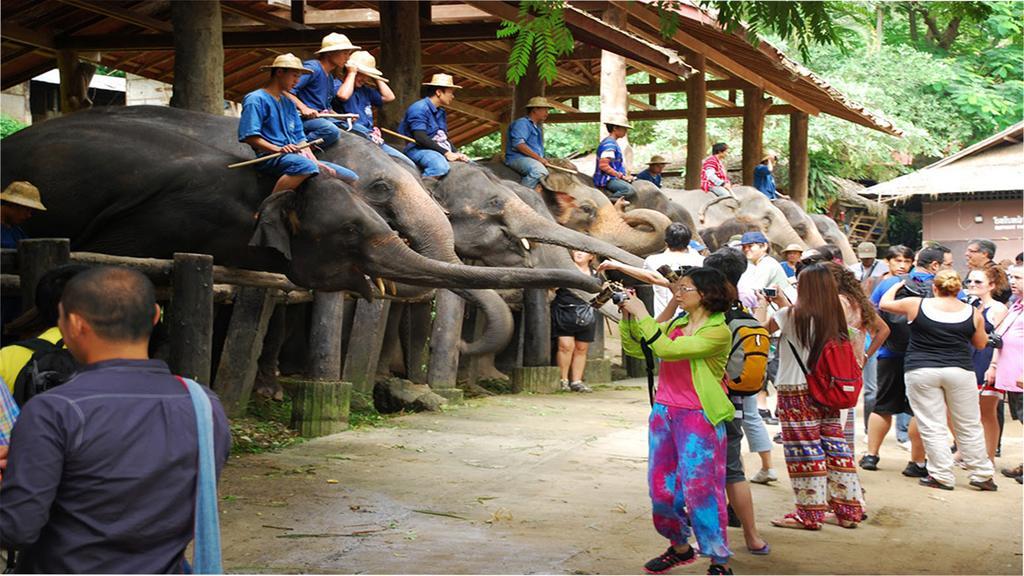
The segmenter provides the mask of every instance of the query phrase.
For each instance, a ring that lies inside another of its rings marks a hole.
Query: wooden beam
[[[725,98],[716,95],[708,91],[705,96],[707,101],[725,107],[735,107],[736,103]]]
[[[306,17],[306,0],[291,0],[290,9],[290,18],[292,22],[299,24],[305,25]]]
[[[446,107],[451,110],[496,124],[503,123],[499,114],[479,107],[455,100]]]
[[[58,1],[81,9],[144,28],[161,32],[171,32],[172,24],[124,8],[120,5],[108,2],[100,2],[88,0],[58,0]]]
[[[676,80],[671,82],[662,82],[655,84],[632,84],[626,86],[630,95],[685,93],[687,85],[685,81]],[[554,97],[568,97],[591,96],[599,95],[599,87],[594,85],[582,85],[578,86],[552,86],[547,89],[547,95]],[[460,97],[470,99],[484,98],[491,99],[511,98],[511,90],[506,88],[471,88],[459,92]],[[740,88],[749,87],[750,83],[730,79],[728,80],[709,80],[705,82],[707,91],[718,90],[725,90],[732,86]]]
[[[289,19],[283,18],[238,2],[227,0],[221,0],[221,8],[223,11],[239,15],[279,29],[302,30],[310,30],[312,28],[304,24]],[[299,5],[303,6],[300,0]],[[293,3],[292,8],[296,7]]]
[[[335,25],[379,22],[379,13],[372,8],[350,8],[346,9],[333,9],[307,10],[305,24],[324,25],[331,24]],[[435,23],[489,19],[493,17],[486,12],[472,7],[460,4],[451,4],[447,5],[431,5],[430,20]]]
[[[628,98],[628,105],[637,108],[641,110],[654,110],[656,106],[653,106],[645,102],[635,98]]]
[[[4,21],[0,23],[0,37],[6,40],[21,44],[30,46],[50,52],[55,52],[56,48],[53,34],[42,29],[33,30]]]
[[[507,64],[509,55],[507,51],[495,52],[466,51],[463,47],[459,52],[447,54],[422,54],[422,65],[434,65],[439,66],[449,64],[469,65],[484,64]],[[585,61],[600,59],[600,50],[590,47],[580,47],[572,54],[559,57],[558,63],[575,63]]]
[[[455,76],[456,84],[460,78],[468,78],[482,84],[494,87],[502,87],[507,86],[503,76],[494,77],[460,65],[448,64],[439,67],[451,73]]]
[[[629,113],[630,120],[654,120],[687,119],[687,109],[666,109],[664,110],[636,111]],[[549,124],[564,123],[595,123],[600,121],[600,112],[583,112],[579,113],[551,114],[545,122]],[[741,117],[744,109],[740,107],[722,108],[707,108],[707,118]],[[769,109],[768,114],[773,115],[790,114],[798,109],[790,105],[774,105]]]

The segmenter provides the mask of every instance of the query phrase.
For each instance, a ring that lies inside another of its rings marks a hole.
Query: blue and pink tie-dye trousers
[[[726,532],[727,520],[725,486],[726,460],[726,437],[724,424],[713,426],[707,421],[703,411],[671,407],[656,403],[652,410],[649,421],[649,462],[648,479],[653,508],[653,519],[656,530],[674,545],[685,544],[693,531],[701,554],[712,558],[714,563],[726,563],[731,555]]]

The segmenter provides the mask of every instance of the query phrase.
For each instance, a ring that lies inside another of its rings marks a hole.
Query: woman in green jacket
[[[725,487],[726,459],[725,421],[732,419],[735,410],[726,393],[724,374],[730,350],[731,336],[723,314],[736,299],[735,289],[719,271],[709,268],[694,268],[686,271],[673,286],[674,304],[683,311],[667,322],[659,323],[649,316],[642,302],[632,298],[622,303],[623,320],[620,326],[624,351],[630,356],[643,357],[642,346],[647,346],[660,361],[658,387],[649,422],[649,484],[655,527],[671,544],[663,554],[646,563],[645,571],[657,575],[695,560],[695,550],[687,543],[692,529],[702,554],[712,558],[708,574],[730,574]],[[675,313],[671,302],[663,318]]]

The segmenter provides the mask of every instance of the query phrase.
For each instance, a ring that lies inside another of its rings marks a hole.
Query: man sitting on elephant
[[[469,157],[456,151],[454,144],[448,139],[448,128],[444,106],[450,105],[455,98],[455,90],[462,87],[454,84],[452,76],[445,74],[434,74],[430,82],[424,83],[421,91],[422,99],[412,104],[407,110],[398,130],[401,134],[414,140],[405,147],[405,154],[421,169],[423,178],[439,178],[448,174],[450,168],[449,163],[456,161],[469,162]]]
[[[541,180],[549,175],[548,162],[545,156],[543,126],[553,105],[543,97],[533,97],[526,104],[526,115],[516,120],[509,126],[507,146],[504,163],[522,176],[521,184],[529,188],[537,189]]]
[[[289,53],[277,57],[271,65],[260,69],[270,69],[269,82],[262,88],[245,95],[238,130],[238,139],[252,147],[257,154],[284,153],[279,157],[256,164],[256,169],[264,174],[280,176],[273,189],[273,193],[295,189],[307,179],[319,173],[322,167],[328,174],[350,182],[355,182],[359,178],[354,172],[339,165],[327,162],[319,162],[308,148],[299,148],[306,140],[300,115],[293,102],[283,95],[298,82],[300,76],[311,73],[298,58]]]
[[[414,168],[415,164],[401,152],[384,142],[380,129],[374,126],[373,108],[380,108],[385,103],[394,101],[396,97],[388,85],[388,81],[376,67],[376,60],[369,52],[358,51],[351,56],[345,66],[347,71],[345,79],[337,90],[335,104],[345,113],[355,114],[357,118],[352,122],[351,130],[363,135],[378,145],[389,156]],[[371,81],[375,82],[376,87],[371,85]]]
[[[709,192],[719,197],[728,196],[732,196],[732,186],[724,165],[722,161],[726,155],[729,149],[726,143],[720,142],[714,144],[712,148],[712,154],[703,161],[701,172],[701,189],[706,192]]]
[[[653,155],[648,164],[648,168],[637,174],[636,179],[645,180],[652,183],[660,189],[662,184],[662,174],[668,162],[662,155]]]
[[[323,38],[321,49],[317,51],[317,58],[304,61],[303,66],[311,72],[303,76],[298,82],[286,95],[296,106],[303,121],[302,127],[309,140],[323,139],[323,148],[331,146],[338,141],[340,133],[340,120],[319,117],[320,112],[330,113],[332,100],[337,90],[333,71],[343,69],[351,54],[360,48],[353,45],[344,34],[332,33]]]
[[[630,183],[634,181],[635,177],[629,174],[625,167],[622,150],[618,143],[619,139],[624,138],[632,127],[624,114],[615,114],[604,122],[609,135],[600,142],[597,151],[598,159],[593,180],[596,187],[606,192],[613,201],[622,198],[630,198],[636,195]]]

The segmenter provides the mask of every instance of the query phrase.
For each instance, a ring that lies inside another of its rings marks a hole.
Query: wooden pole
[[[402,319],[403,325],[400,331],[402,339],[402,349],[407,378],[411,381],[418,383],[428,383],[428,373],[426,366],[429,362],[429,356],[428,343],[432,328],[431,311],[431,305],[428,301],[423,303],[412,303],[405,306],[406,312]]]
[[[771,98],[765,98],[763,90],[756,88],[745,88],[744,93],[743,122],[742,135],[742,184],[753,185],[753,171],[761,159],[765,116],[771,104]]]
[[[175,107],[220,115],[224,114],[224,58],[221,10],[220,2],[213,0],[194,0],[187,2],[171,2],[171,15],[175,48],[173,92],[170,104]]]
[[[789,165],[789,173],[790,183],[788,192],[792,200],[801,207],[806,209],[809,191],[808,123],[810,118],[806,112],[796,112],[790,115],[790,133],[789,144],[790,148]]]
[[[709,153],[706,132],[707,117],[705,67],[705,57],[699,53],[688,59],[688,63],[697,71],[687,82],[687,130],[685,188],[691,190],[700,188],[700,171],[704,157]]]
[[[377,7],[380,17],[380,31],[381,49],[378,61],[385,76],[391,80],[390,86],[396,97],[395,101],[385,104],[377,126],[395,127],[399,124],[407,108],[419,98],[422,80],[420,25],[420,2],[414,1],[404,2],[381,2]]]
[[[216,389],[226,412],[229,417],[244,417],[256,376],[258,365],[270,319],[275,307],[272,290],[267,288],[242,287],[235,298],[227,334],[216,374]]]
[[[624,57],[609,51],[602,51],[601,55],[600,76],[600,108],[602,115],[612,113],[626,115],[628,111],[628,94],[626,84],[626,63]],[[623,30],[627,29],[628,15],[625,9],[615,4],[610,4],[602,14],[602,20],[606,23]],[[627,137],[621,139],[619,143],[623,151],[624,159],[627,168],[632,168],[632,150]],[[603,122],[600,127],[600,138],[604,139],[608,135]]]
[[[60,109],[62,114],[69,114],[92,106],[92,100],[88,97],[89,91],[89,85],[96,69],[94,65],[80,61],[76,53],[69,50],[58,50],[57,55],[57,61],[60,77]]]
[[[68,262],[70,258],[70,244],[68,239],[42,238],[22,240],[18,243],[17,257],[20,280],[22,311],[26,311],[33,307],[35,299],[35,290],[39,280],[45,273]],[[15,318],[3,318],[5,324]]]
[[[175,253],[172,277],[172,295],[170,311],[168,315],[171,339],[169,364],[173,373],[190,378],[204,384],[210,384],[212,355],[213,309],[213,256],[201,254]]]
[[[344,296],[343,292],[318,292],[314,296],[312,319],[309,338],[308,376],[315,380],[338,381],[341,375],[341,338],[343,326],[343,316]]]
[[[548,299],[548,290],[541,288],[529,288],[524,290],[523,300],[524,314],[524,340],[523,365],[527,367],[546,366],[551,365],[551,329],[550,306]]]
[[[286,152],[278,152],[249,160],[235,163],[228,165],[227,168],[231,169],[260,163],[286,154]],[[295,146],[299,150],[323,143],[323,139],[321,138],[302,144]]]
[[[432,389],[447,389],[456,388],[459,357],[459,344],[465,310],[465,303],[459,296],[448,290],[437,290],[435,304],[435,316],[430,339],[430,358],[428,372],[428,383]]]
[[[305,0],[291,0],[290,9],[290,16],[292,21],[301,24],[305,24],[305,12],[306,4]]]
[[[351,382],[357,398],[357,405],[367,402],[371,402],[377,369],[388,321],[391,301],[384,299],[370,301],[359,299],[356,304],[355,316],[353,322],[353,335],[350,339],[342,373],[342,381]]]

